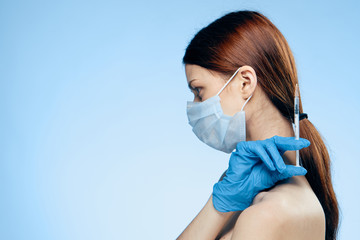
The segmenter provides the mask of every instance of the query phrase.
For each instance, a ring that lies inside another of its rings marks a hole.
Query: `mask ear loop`
[[[221,93],[223,89],[227,86],[237,73],[241,67],[239,67],[236,71],[226,83],[220,90],[216,95],[217,96]]]
[[[251,98],[253,95],[251,95],[245,102],[243,106],[242,107],[241,111],[243,111],[244,108],[247,103]]]

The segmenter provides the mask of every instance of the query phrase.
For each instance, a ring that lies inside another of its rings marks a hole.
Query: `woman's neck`
[[[259,94],[255,92],[254,96],[257,101],[251,102],[251,100],[247,103],[253,107],[249,107],[246,111],[247,106],[245,107],[246,117],[246,141],[263,140],[273,137],[275,135],[286,137],[294,137],[294,131],[291,122],[284,117],[280,112],[264,94]],[[287,192],[291,194],[298,193],[304,193],[303,191],[299,191],[299,189],[308,190],[312,188],[304,175],[290,177],[278,182],[271,188],[265,191],[261,191],[253,200],[254,204],[261,201],[266,196],[268,197],[270,193],[279,192]],[[296,165],[296,151],[286,151],[283,155],[284,163],[287,165]]]
[[[253,104],[257,106],[255,109],[253,105],[253,111],[249,113],[249,117],[246,121],[246,131],[247,141],[262,140],[273,137],[275,135],[286,137],[294,137],[294,131],[291,124],[279,111],[268,99],[262,101],[262,104]],[[305,176],[294,176],[278,183],[272,191],[276,191],[280,186],[298,186],[302,187],[311,188]],[[287,165],[296,165],[296,151],[288,151],[283,154],[284,163]]]
[[[293,137],[294,133],[293,128],[291,124],[279,111],[269,100],[264,99],[261,104],[256,104],[257,108],[251,112],[249,117],[246,121],[246,141],[264,140],[272,137],[275,135],[286,137]],[[285,164],[296,165],[296,158],[295,151],[288,151],[284,153],[283,157]]]

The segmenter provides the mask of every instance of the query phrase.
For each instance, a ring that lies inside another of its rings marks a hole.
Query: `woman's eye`
[[[196,95],[200,98],[201,98],[200,95],[200,93],[201,87],[195,87],[194,89],[196,93]]]
[[[200,90],[198,87],[191,87],[191,91],[193,91],[197,94],[199,94]]]
[[[195,97],[199,98],[201,101],[202,99],[200,95],[201,87],[194,87],[190,86],[191,91],[194,93]]]
[[[201,100],[199,101],[202,101],[202,97],[200,96],[200,92],[201,88],[197,87],[194,88],[194,89],[196,93],[195,95]]]

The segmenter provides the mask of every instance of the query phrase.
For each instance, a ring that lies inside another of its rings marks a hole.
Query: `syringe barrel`
[[[299,98],[297,97],[295,97],[294,102],[295,102],[294,111],[294,117],[295,133],[295,139],[299,140]]]

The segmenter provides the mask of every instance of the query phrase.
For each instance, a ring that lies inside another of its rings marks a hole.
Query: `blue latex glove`
[[[293,137],[285,137],[275,136],[266,140],[248,141],[242,141],[238,143],[235,151],[231,155],[229,162],[229,166],[226,172],[226,176],[219,182],[213,185],[213,204],[216,210],[223,212],[236,211],[243,210],[250,206],[255,196],[261,191],[274,186],[276,182],[293,176],[306,174],[307,170],[301,166],[285,165],[282,156],[286,150],[299,150],[310,145],[308,140],[301,138],[297,140]]]

